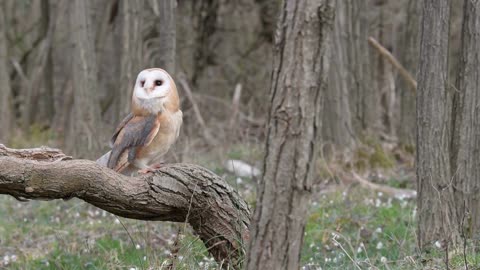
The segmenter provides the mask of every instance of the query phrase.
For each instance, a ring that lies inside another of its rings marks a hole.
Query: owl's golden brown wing
[[[152,114],[147,116],[133,116],[128,120],[126,120],[122,127],[119,126],[118,131],[116,131],[112,139],[113,143],[112,150],[107,165],[108,167],[117,171],[121,171],[130,164],[132,163],[136,156],[137,151],[142,147],[150,144],[157,134],[160,127],[160,123],[158,120],[157,116]]]

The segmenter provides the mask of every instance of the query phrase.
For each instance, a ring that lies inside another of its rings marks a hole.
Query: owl
[[[158,68],[152,68],[141,71],[138,75],[134,86],[131,105],[131,111],[117,127],[112,137],[110,144],[112,150],[97,160],[97,163],[102,164],[118,172],[125,174],[131,174],[138,171],[140,173],[148,173],[153,171],[161,166],[159,162],[162,156],[166,154],[178,137],[182,123],[182,112],[179,107],[179,98],[175,83],[172,78],[165,70]]]

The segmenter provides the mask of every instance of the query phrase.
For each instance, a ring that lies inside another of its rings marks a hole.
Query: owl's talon
[[[151,165],[151,166],[144,169],[139,170],[138,173],[143,174],[152,173],[156,171],[162,167],[163,165],[163,163],[156,163],[158,164]]]

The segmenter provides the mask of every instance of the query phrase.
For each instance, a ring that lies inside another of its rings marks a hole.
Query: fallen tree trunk
[[[124,176],[88,160],[75,160],[63,154],[60,150],[49,148],[21,149],[10,149],[0,144],[0,194],[8,194],[20,200],[37,199],[45,200],[78,198],[116,215],[132,219],[183,222],[188,222],[203,241],[208,250],[220,264],[238,267],[244,254],[244,243],[249,237],[248,227],[250,220],[249,208],[237,192],[218,176],[206,169],[199,166],[188,164],[167,164],[155,173],[134,177]]]

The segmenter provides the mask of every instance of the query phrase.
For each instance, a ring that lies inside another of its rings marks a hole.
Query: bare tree
[[[175,21],[176,17],[176,0],[158,0],[159,11],[158,20],[157,26],[159,34],[159,53],[157,57],[155,57],[155,65],[166,70],[172,74],[175,74],[176,31],[176,25]]]
[[[480,201],[478,197],[480,170],[480,86],[478,81],[480,77],[480,1],[465,1],[464,6],[464,15],[462,31],[462,39],[461,60],[458,66],[457,91],[455,91],[453,105],[453,136],[451,152],[451,157],[452,173],[454,178],[453,183],[455,195],[457,220],[460,224],[460,232],[463,237],[470,238],[480,232]]]
[[[415,0],[409,0],[407,10],[406,24],[402,36],[402,43],[400,47],[400,58],[403,65],[410,73],[415,74],[418,62],[419,44],[419,26],[421,11],[421,1]],[[415,145],[415,92],[403,78],[401,78],[398,85],[399,91],[400,113],[400,117],[397,128],[397,132],[399,140],[402,144],[411,145]]]
[[[214,60],[215,56],[214,51],[211,45],[211,38],[216,31],[217,25],[218,10],[220,5],[220,0],[202,0],[193,2],[194,8],[198,12],[195,12],[196,16],[197,35],[194,56],[194,66],[192,78],[192,82],[194,86],[197,86],[197,82],[203,71],[208,66],[214,64]]]
[[[0,116],[1,114],[0,121],[0,142],[6,142],[9,138],[10,133],[13,126],[13,118],[10,81],[8,66],[8,44],[6,34],[7,21],[6,17],[4,13],[4,8],[3,3],[0,3]]]
[[[350,70],[351,66],[348,57],[348,50],[349,38],[348,34],[349,28],[348,24],[350,19],[347,15],[348,1],[338,1],[336,7],[336,11],[333,35],[333,43],[335,44],[332,49],[331,60],[333,64],[330,69],[331,79],[325,95],[325,101],[323,110],[322,127],[322,139],[326,142],[331,142],[336,147],[340,149],[347,149],[354,143],[354,134],[352,128],[352,117],[349,105],[349,92],[352,86],[353,79]]]
[[[380,100],[381,110],[381,126],[380,131],[382,131],[389,135],[395,135],[395,121],[394,114],[395,92],[394,73],[393,66],[380,55],[375,53],[372,57],[375,68],[373,69],[375,82],[378,88],[377,92]],[[378,10],[377,21],[374,31],[380,43],[387,47],[390,52],[393,47],[391,35],[393,28],[390,18],[389,7],[386,1],[379,0],[381,1],[375,1]]]
[[[137,74],[144,68],[143,63],[143,48],[142,25],[143,19],[144,1],[136,0],[131,1],[121,1],[121,26],[122,30],[121,43],[121,68],[120,66],[121,78],[120,83],[115,92],[118,109],[118,119],[123,119],[130,111],[130,105],[133,86],[135,82]]]
[[[93,27],[90,21],[89,7],[90,1],[86,0],[75,0],[70,2],[70,24],[73,43],[73,97],[74,101],[71,115],[69,135],[67,135],[68,146],[74,155],[80,157],[94,157],[99,149],[101,140],[95,130],[99,127],[100,115],[100,108],[98,99],[96,59],[93,32]]]
[[[308,205],[314,183],[314,167],[321,128],[321,117],[322,101],[326,87],[330,58],[330,46],[335,10],[335,1],[327,0],[320,1],[314,0],[287,0],[283,2],[275,38],[275,50],[270,97],[271,101],[267,131],[266,153],[264,163],[263,178],[258,187],[257,204],[253,220],[252,234],[248,252],[247,269],[298,269]]]
[[[448,48],[450,0],[424,0],[423,5],[423,12],[420,49],[417,102],[417,148],[416,161],[417,167],[418,209],[418,240],[420,248],[425,248],[437,241],[444,243],[456,242],[459,236],[458,231],[457,217],[455,211],[454,188],[451,182],[451,174],[449,157],[451,96],[448,91]]]

